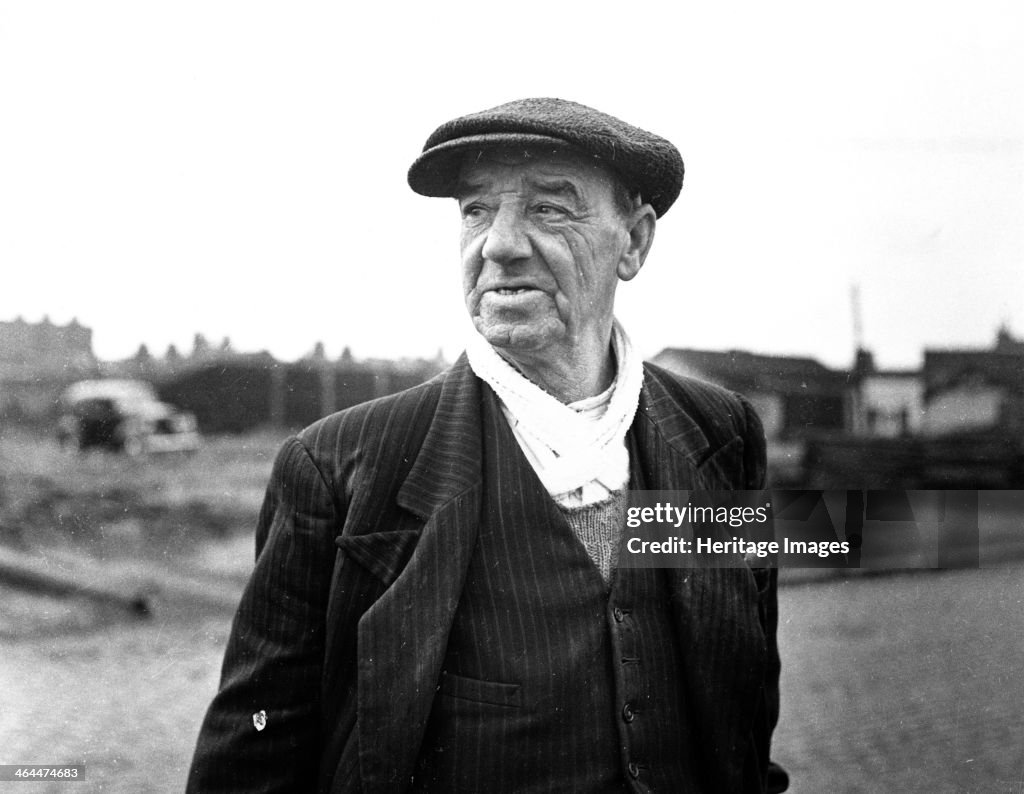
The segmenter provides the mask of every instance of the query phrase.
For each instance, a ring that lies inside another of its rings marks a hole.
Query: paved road
[[[1024,576],[1019,568],[969,572],[926,572],[786,587],[782,591],[783,714],[777,735],[775,757],[792,772],[794,792],[1024,792]],[[222,610],[200,614],[178,607],[145,624],[119,620],[98,630],[89,628],[90,614],[52,602],[53,621],[48,636],[0,633],[0,761],[7,763],[86,762],[88,787],[36,784],[31,791],[180,792],[199,722],[214,688],[229,618]],[[17,599],[3,602],[17,609]]]
[[[793,792],[1024,792],[1024,570],[1019,567],[997,570],[940,572],[930,571],[783,588],[780,640],[784,657],[783,708],[774,754],[793,776]]]

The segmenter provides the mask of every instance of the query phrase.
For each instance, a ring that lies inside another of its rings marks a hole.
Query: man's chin
[[[561,324],[549,321],[537,323],[490,322],[477,316],[473,321],[479,333],[494,347],[510,355],[534,353],[550,346],[559,332],[565,331]]]

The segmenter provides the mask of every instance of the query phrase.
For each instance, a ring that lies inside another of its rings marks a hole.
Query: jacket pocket
[[[443,672],[440,687],[440,693],[445,696],[478,703],[515,708],[519,708],[522,704],[521,689],[519,684],[489,681]]]

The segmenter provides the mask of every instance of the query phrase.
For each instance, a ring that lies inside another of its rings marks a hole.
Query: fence
[[[266,425],[299,428],[337,410],[414,386],[437,373],[437,367],[425,365],[412,369],[373,367],[355,365],[341,366],[318,362],[279,363],[268,359],[255,361],[217,361],[195,367],[158,382],[157,387],[162,399],[195,413],[201,431],[208,433],[242,432]]]

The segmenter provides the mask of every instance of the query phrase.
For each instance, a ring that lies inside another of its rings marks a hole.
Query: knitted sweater
[[[559,506],[569,525],[599,570],[606,586],[610,583],[611,573],[617,564],[618,551],[626,516],[628,497],[626,489],[611,492],[610,498],[604,501],[578,507]]]

